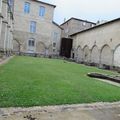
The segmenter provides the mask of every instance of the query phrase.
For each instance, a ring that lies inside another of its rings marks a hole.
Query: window
[[[54,32],[54,39],[52,40],[57,41],[58,37],[58,33],[56,32]]]
[[[96,25],[92,24],[92,28],[93,27]]]
[[[39,16],[42,16],[42,18],[45,14],[45,7],[41,6],[40,5]]]
[[[30,31],[31,33],[35,33],[36,31],[36,22],[35,21],[31,21],[30,24]]]
[[[57,51],[55,50],[57,49],[53,49],[53,52]]]
[[[35,42],[34,39],[30,39],[28,42],[28,46],[30,47],[34,47],[35,46]]]
[[[9,7],[10,6],[14,5],[13,4],[13,1],[12,0],[8,0]]]
[[[26,2],[25,1],[24,8],[24,13],[27,13],[27,15],[30,11],[30,3]]]
[[[86,24],[86,22],[83,22],[83,26],[87,25]]]
[[[56,47],[56,43],[53,43],[53,47]]]

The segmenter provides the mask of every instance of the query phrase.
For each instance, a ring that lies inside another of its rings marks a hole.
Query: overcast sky
[[[53,4],[54,4],[58,7],[55,8],[54,19],[54,21],[60,24],[63,23],[64,19],[64,18],[69,19],[70,17],[74,17],[90,21],[95,22],[99,20],[110,20],[120,17],[120,0],[42,0],[40,1],[47,2]]]

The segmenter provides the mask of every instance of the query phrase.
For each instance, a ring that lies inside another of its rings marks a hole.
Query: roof
[[[104,26],[104,25],[112,23],[120,20],[120,18],[118,18],[113,20],[100,24],[95,26],[84,30],[82,31],[80,31],[69,36],[72,36],[70,37],[77,35],[77,34],[85,32],[90,30],[95,29],[99,27]]]
[[[53,20],[52,22],[53,24],[57,26],[61,29],[63,30],[63,28],[55,22]]]
[[[33,1],[38,2],[44,4],[51,6],[53,6],[55,8],[57,6],[49,3],[48,3],[37,0],[33,0]]]
[[[90,23],[95,25],[96,23],[85,20],[80,19],[72,17],[65,22],[61,24],[61,26],[67,23],[73,19],[79,21]]]

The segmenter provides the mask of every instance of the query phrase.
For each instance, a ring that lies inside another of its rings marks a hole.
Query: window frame
[[[85,22],[81,23],[84,25],[82,26],[86,26],[87,23]]]
[[[35,39],[32,38],[28,40],[28,47],[35,47]]]
[[[37,25],[36,21],[30,21],[30,33],[36,33],[36,23]]]
[[[46,8],[44,6],[40,6],[39,9],[39,15],[40,17],[44,17],[46,12]]]
[[[56,42],[53,42],[53,48],[56,48],[56,44],[57,46]]]
[[[58,37],[59,33],[58,32],[54,32],[53,35],[53,41],[58,41]]]
[[[25,14],[29,14],[30,12],[30,5],[32,5],[28,2],[25,2],[24,5],[24,12]],[[28,6],[27,7],[27,5],[28,5]]]

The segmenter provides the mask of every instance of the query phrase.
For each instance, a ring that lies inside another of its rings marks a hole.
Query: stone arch
[[[78,46],[77,49],[77,62],[82,62],[83,60],[83,52],[81,46]]]
[[[120,67],[120,44],[116,46],[114,53],[114,66]]]
[[[92,48],[91,53],[91,62],[94,63],[98,64],[99,62],[99,51],[97,46],[95,44]]]
[[[88,46],[86,45],[83,49],[83,56],[84,62],[90,63],[88,62],[90,62],[90,51]]]
[[[46,48],[45,44],[42,42],[40,41],[36,43],[36,52],[41,54],[45,54]]]
[[[109,44],[108,46],[107,44],[103,46],[101,50],[101,64],[108,65],[112,65],[112,52],[109,46]]]

